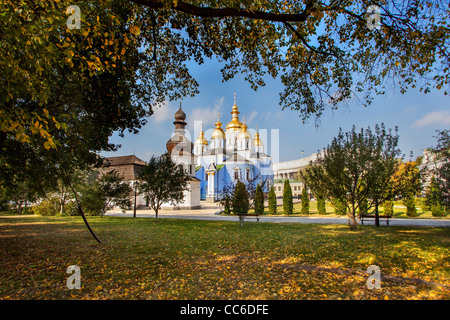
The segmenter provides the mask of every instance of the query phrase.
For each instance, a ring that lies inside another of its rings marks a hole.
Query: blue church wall
[[[256,177],[254,184],[255,188],[258,183],[262,183],[263,192],[269,192],[271,184],[273,186],[273,171],[272,173],[270,162],[266,163],[261,163],[260,161],[259,165],[254,165],[250,163],[245,163],[241,164],[233,163],[225,165],[217,165],[214,177],[215,195],[216,200],[220,200],[223,196],[224,188],[228,185],[236,183],[235,174],[236,169],[238,169],[238,179],[244,182],[248,181],[247,178],[253,179]],[[200,180],[201,200],[205,200],[206,198],[208,186],[206,171],[205,166],[196,167],[195,177]],[[247,167],[250,172],[248,178],[247,176]]]
[[[205,177],[206,175],[204,167],[200,167],[199,169],[198,167],[196,168],[195,177],[200,180],[200,200],[204,200],[206,199],[207,189],[207,182]]]

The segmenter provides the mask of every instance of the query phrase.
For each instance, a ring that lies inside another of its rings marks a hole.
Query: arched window
[[[235,168],[234,175],[234,179],[237,180],[239,179],[239,169],[237,168]]]

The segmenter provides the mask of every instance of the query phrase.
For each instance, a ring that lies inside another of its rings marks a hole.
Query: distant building
[[[103,166],[101,170],[103,173],[107,173],[116,172],[122,179],[130,184],[134,188],[136,187],[135,183],[137,180],[138,175],[140,171],[146,164],[144,161],[134,155],[130,155],[126,156],[122,156],[110,157],[105,158]],[[146,207],[147,205],[145,200],[143,196],[136,194],[136,207]],[[134,204],[134,192],[130,195]]]
[[[272,168],[274,176],[274,187],[275,193],[277,197],[282,197],[284,189],[284,180],[289,179],[292,191],[293,197],[297,197],[301,194],[304,187],[304,183],[300,181],[298,175],[300,171],[310,165],[311,160],[313,163],[318,157],[319,153],[314,153],[304,158],[294,160],[275,163],[272,164]]]
[[[132,181],[136,180],[140,170],[147,164],[145,162],[134,155],[130,155],[126,156],[122,156],[110,157],[105,158],[104,165],[102,170],[105,174],[114,171],[121,176],[124,181]]]
[[[424,174],[422,175],[423,179],[422,184],[423,188],[423,192],[425,192],[426,188],[430,183],[431,179],[434,174],[434,172],[440,168],[444,164],[444,160],[442,159],[438,159],[437,155],[433,151],[429,149],[425,149],[423,152],[423,156],[422,161],[418,168]]]

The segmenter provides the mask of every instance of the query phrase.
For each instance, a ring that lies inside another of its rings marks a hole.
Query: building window
[[[237,180],[239,179],[239,173],[238,169],[235,169],[234,174],[234,179]]]
[[[250,170],[247,166],[246,173],[246,180],[250,180]]]

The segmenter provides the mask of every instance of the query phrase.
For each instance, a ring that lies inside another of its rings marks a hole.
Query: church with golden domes
[[[241,122],[239,118],[240,113],[236,104],[236,95],[231,112],[231,121],[225,126],[225,130],[223,130],[219,115],[209,141],[205,138],[205,134],[202,128],[194,144],[193,149],[196,163],[195,170],[195,177],[200,180],[200,190],[201,200],[206,200],[211,202],[219,200],[223,197],[224,191],[226,187],[236,183],[239,180],[245,183],[260,184],[263,188],[263,192],[268,192],[273,182],[273,172],[271,168],[272,160],[265,152],[263,143],[260,138],[257,127],[253,138],[248,130],[244,115]]]

